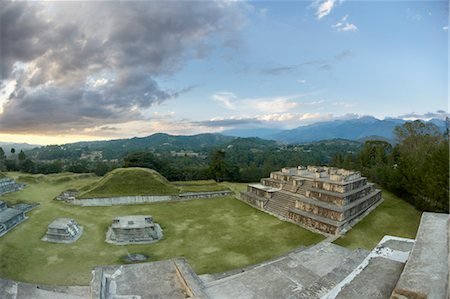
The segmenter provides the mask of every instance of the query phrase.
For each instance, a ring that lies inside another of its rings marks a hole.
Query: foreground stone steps
[[[291,296],[289,299],[317,299],[328,293],[332,289],[340,282],[346,277],[366,258],[369,253],[369,251],[362,249],[357,249],[340,265],[314,283],[310,286]]]
[[[389,298],[402,272],[407,259],[414,244],[415,240],[389,236],[385,236],[363,261],[350,273],[330,290],[326,294],[322,294],[320,298],[327,299],[333,299],[337,298],[341,299],[358,298],[384,299]]]
[[[231,298],[235,299],[246,298],[287,298],[320,280],[324,276],[334,269],[340,266],[353,256],[354,252],[345,248],[326,242],[311,247],[305,250],[303,249],[297,250],[281,257],[255,266],[235,270],[231,273],[208,275],[203,275],[200,277],[204,283],[207,295],[211,298]]]

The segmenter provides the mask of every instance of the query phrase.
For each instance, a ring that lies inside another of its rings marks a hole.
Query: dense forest
[[[396,143],[395,147],[384,141],[366,141],[358,154],[337,155],[333,157],[331,164],[340,167],[359,170],[372,181],[397,194],[411,203],[420,210],[426,211],[449,212],[449,148],[448,131],[444,135],[434,124],[418,121],[406,123],[395,128]]]
[[[294,167],[298,165],[326,165],[359,170],[372,181],[408,200],[420,210],[433,211],[449,211],[449,156],[448,131],[444,135],[435,124],[418,121],[404,123],[394,129],[396,141],[395,146],[384,140],[368,140],[363,143],[340,139],[329,140],[302,144],[285,144],[258,138],[240,138],[224,136],[217,134],[203,134],[192,136],[173,136],[165,134],[156,134],[149,137],[107,141],[74,143],[60,146],[53,145],[15,153],[13,148],[8,158],[0,147],[0,171],[21,171],[31,173],[56,173],[65,171],[78,173],[91,172],[102,175],[118,167],[144,167],[155,169],[171,181],[207,179],[214,179],[218,181],[254,182],[268,176],[270,172],[286,167]]]

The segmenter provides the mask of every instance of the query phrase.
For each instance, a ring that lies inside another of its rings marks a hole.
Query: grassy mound
[[[0,179],[7,177],[6,176],[6,175],[1,172],[0,173]]]
[[[148,195],[169,195],[178,194],[178,189],[174,186],[165,178],[157,172],[153,170],[144,168],[120,168],[112,171],[99,181],[93,185],[90,189],[80,195],[79,198],[87,198],[110,197],[125,196]]]

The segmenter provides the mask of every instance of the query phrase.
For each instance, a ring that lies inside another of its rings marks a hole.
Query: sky
[[[446,117],[448,113],[448,45],[449,1],[360,1],[324,0],[302,1],[190,1],[70,2],[58,1],[38,2],[0,1],[0,141],[39,144],[58,144],[84,140],[99,140],[145,136],[160,132],[183,135],[251,128],[276,128],[287,129],[322,121],[354,118],[369,115],[379,118],[425,119]]]

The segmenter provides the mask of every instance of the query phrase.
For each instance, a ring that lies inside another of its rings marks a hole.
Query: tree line
[[[433,123],[425,123],[418,120],[413,122],[408,122],[395,128],[396,143],[394,146],[384,141],[366,141],[359,153],[355,155],[335,155],[331,163],[333,166],[359,170],[372,181],[393,192],[411,203],[421,211],[449,212],[449,147],[448,130],[444,135]]]

